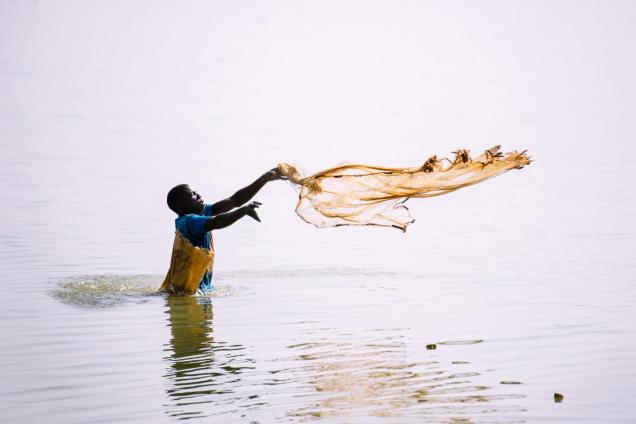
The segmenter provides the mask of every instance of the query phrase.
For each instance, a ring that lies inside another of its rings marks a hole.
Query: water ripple
[[[332,334],[329,341],[308,341],[289,345],[288,349],[298,352],[291,358],[280,359],[286,361],[295,360],[298,366],[285,369],[282,373],[299,382],[306,382],[309,388],[294,396],[302,399],[302,404],[287,416],[305,419],[347,419],[360,414],[370,417],[399,417],[403,420],[421,419],[436,422],[461,422],[463,416],[479,417],[480,422],[515,422],[502,420],[501,413],[518,413],[523,411],[523,406],[513,404],[526,396],[518,393],[502,393],[500,388],[481,383],[483,372],[479,370],[455,371],[453,362],[443,363],[439,361],[410,361],[406,345],[395,333],[395,329],[383,332],[379,330],[371,332],[371,337],[353,339],[345,333]],[[443,342],[443,344],[463,346],[482,342],[482,340]],[[479,405],[489,403],[488,409]]]

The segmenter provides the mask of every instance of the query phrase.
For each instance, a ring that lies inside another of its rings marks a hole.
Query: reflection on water
[[[244,346],[217,341],[213,338],[213,306],[210,297],[187,297],[167,296],[166,301],[166,311],[171,332],[171,339],[164,347],[168,354],[164,359],[169,366],[165,377],[167,382],[166,391],[171,401],[166,410],[167,414],[178,419],[184,419],[205,417],[210,408],[203,405],[213,403],[220,405],[233,402],[233,389],[241,384],[241,374],[248,369],[252,369],[253,360],[245,357]]]
[[[343,328],[321,320],[296,322],[276,327],[288,333],[293,342],[271,344],[266,336],[259,346],[239,344],[218,339],[214,331],[213,301],[223,301],[241,292],[224,285],[214,297],[180,297],[155,294],[157,278],[152,276],[90,276],[63,280],[51,293],[58,301],[85,309],[100,309],[99,314],[87,314],[82,310],[72,312],[93,323],[92,331],[80,326],[80,330],[111,337],[108,329],[117,314],[126,341],[135,330],[129,320],[133,315],[111,313],[110,307],[127,303],[131,313],[142,302],[150,301],[148,311],[163,305],[169,332],[169,340],[154,341],[154,349],[163,342],[165,354],[159,368],[166,371],[153,374],[164,381],[166,400],[160,413],[177,420],[218,418],[225,422],[244,418],[248,421],[269,422],[265,417],[294,422],[320,419],[329,422],[368,422],[387,418],[407,422],[429,422],[502,423],[523,422],[527,393],[517,380],[498,375],[491,362],[480,367],[476,350],[489,344],[486,339],[449,339],[435,342],[437,349],[428,350],[425,343],[412,343],[419,331],[405,328]],[[156,328],[156,320],[149,318],[149,322]],[[259,368],[254,358],[260,354]],[[243,339],[248,333],[236,333]],[[143,328],[144,322],[134,321]]]
[[[524,408],[509,401],[525,397],[520,394],[507,392],[503,393],[497,388],[481,382],[483,371],[468,368],[468,362],[464,361],[413,360],[407,353],[407,347],[398,331],[392,329],[384,332],[383,337],[377,339],[377,334],[365,339],[353,341],[337,334],[327,339],[321,336],[320,341],[295,344],[287,347],[298,352],[296,358],[306,364],[291,371],[299,377],[308,379],[316,393],[307,396],[308,403],[289,415],[311,419],[365,417],[400,417],[407,420],[417,418],[418,422],[471,422],[476,419],[480,422],[519,422],[518,418],[507,420],[501,414],[522,412]],[[477,341],[443,342],[447,345],[458,346],[482,342]],[[420,360],[423,355],[415,355]]]

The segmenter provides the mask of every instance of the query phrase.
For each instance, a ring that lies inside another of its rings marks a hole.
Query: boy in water
[[[179,215],[175,221],[175,226],[179,233],[189,241],[193,246],[202,248],[212,251],[213,247],[211,231],[229,226],[245,216],[249,216],[259,222],[261,222],[256,210],[262,203],[254,201],[244,206],[242,206],[254,197],[267,182],[285,179],[276,167],[261,176],[251,184],[239,190],[230,197],[211,204],[205,204],[201,195],[194,191],[186,184],[176,186],[170,190],[167,196],[167,202],[170,209]],[[206,292],[213,290],[211,269],[207,269],[199,283],[199,290]],[[174,292],[169,287],[171,283],[168,276],[161,289]],[[179,269],[180,265],[175,266],[175,249],[171,266],[170,277],[173,267]]]

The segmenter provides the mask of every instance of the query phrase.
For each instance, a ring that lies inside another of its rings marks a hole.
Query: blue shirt
[[[211,249],[211,243],[212,237],[211,232],[205,230],[205,225],[209,220],[212,215],[212,205],[206,204],[201,215],[197,214],[188,214],[180,216],[175,219],[175,228],[195,246],[207,249]],[[212,272],[206,271],[199,285],[199,289],[205,292],[213,290],[212,281]]]

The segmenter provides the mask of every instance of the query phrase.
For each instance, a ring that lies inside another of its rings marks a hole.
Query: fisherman
[[[286,179],[276,167],[265,173],[251,184],[239,190],[230,197],[211,204],[206,204],[202,196],[185,184],[177,185],[170,190],[167,196],[168,207],[179,216],[174,220],[176,230],[170,267],[166,278],[161,287],[162,291],[174,294],[194,294],[198,292],[209,292],[213,290],[212,275],[214,252],[212,230],[220,229],[231,225],[245,216],[249,216],[259,222],[261,222],[256,210],[262,203],[253,201],[246,205],[268,182]]]

